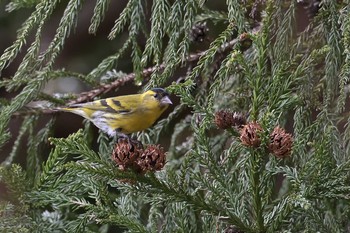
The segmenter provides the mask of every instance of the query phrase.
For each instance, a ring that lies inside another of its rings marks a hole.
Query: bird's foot
[[[133,139],[128,136],[129,135],[124,134],[120,134],[118,138],[118,143],[122,141],[127,140],[128,144],[133,147],[139,148],[143,148],[143,146],[142,142],[136,139]]]

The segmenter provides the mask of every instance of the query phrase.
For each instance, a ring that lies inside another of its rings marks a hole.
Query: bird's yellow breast
[[[121,114],[116,117],[118,118],[113,119],[109,122],[110,126],[115,129],[122,133],[127,134],[133,133],[136,132],[141,131],[148,128],[154,124],[154,123],[164,111],[167,108],[165,107],[162,109],[159,108],[155,109],[147,109],[141,108],[136,110],[130,114],[124,114],[126,115]]]

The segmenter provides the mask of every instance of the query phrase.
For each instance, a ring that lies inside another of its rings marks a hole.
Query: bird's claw
[[[126,135],[124,136],[125,135],[121,135],[118,139],[118,143],[123,141],[126,140],[127,140],[128,144],[132,147],[141,148],[143,148],[143,145],[141,141],[134,139],[133,139]]]

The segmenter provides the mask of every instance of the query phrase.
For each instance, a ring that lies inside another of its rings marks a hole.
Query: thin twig
[[[77,104],[90,101],[97,96],[107,93],[112,90],[124,85],[126,83],[134,80],[136,75],[135,73],[130,73],[110,83],[101,85],[96,88],[89,91],[80,93],[77,98],[68,102],[67,105]],[[53,114],[59,112],[54,109],[30,109],[32,110],[21,111],[14,113],[13,116],[17,116],[31,114]],[[165,65],[164,63],[144,69],[140,74],[145,78],[149,77],[153,72],[158,71],[162,71],[165,69]],[[226,52],[234,46],[240,39],[239,35],[237,38],[230,41],[221,46],[218,52],[222,53]],[[206,54],[207,51],[201,51],[196,53],[191,54],[187,57],[186,62],[195,62],[199,60],[202,56]]]
[[[101,85],[98,87],[89,91],[80,93],[78,98],[67,103],[70,105],[84,102],[92,100],[94,98],[99,95],[107,93],[113,89],[122,86],[126,83],[134,80],[136,75],[134,74],[136,73],[131,73],[114,81],[110,83]],[[142,71],[141,75],[144,77],[148,77],[150,75],[156,70],[164,70],[165,66],[164,64],[159,65],[161,66],[156,66],[150,67]]]
[[[68,105],[80,103],[92,100],[94,98],[99,95],[107,93],[111,90],[124,85],[126,83],[134,80],[135,78],[135,73],[131,73],[127,75],[112,82],[108,84],[104,84],[96,88],[89,91],[80,93],[78,98],[75,99],[69,102],[68,101]],[[154,71],[163,71],[165,67],[165,66],[164,62],[162,65],[150,67],[142,71],[142,75],[143,77],[147,77],[151,75]],[[201,51],[201,52],[190,54],[186,60],[187,62],[191,62],[198,61],[200,57],[204,55],[207,51]],[[219,52],[224,52],[233,47],[238,41],[238,39],[234,39],[229,42],[225,43],[221,48]]]

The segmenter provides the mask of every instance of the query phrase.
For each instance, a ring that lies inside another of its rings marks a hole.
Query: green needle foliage
[[[93,1],[94,6],[89,14],[85,12],[91,1],[13,0],[0,10],[4,13],[25,12],[29,14],[18,29],[16,38],[0,55],[1,92],[7,95],[0,98],[0,146],[1,150],[0,185],[0,228],[2,232],[238,232],[247,233],[290,232],[349,232],[350,218],[350,117],[349,92],[350,58],[350,1],[312,0],[229,0],[225,1],[181,0],[131,0],[122,5],[119,13],[110,7],[113,1],[107,0]],[[144,132],[135,135],[145,146],[158,143],[166,152],[166,166],[146,172],[122,168],[119,163],[120,143],[102,133],[95,135],[89,123],[85,122],[84,128],[63,138],[56,137],[56,107],[101,98],[119,88],[128,82],[144,88],[165,87],[177,104],[166,117]],[[95,60],[88,73],[60,66],[58,61],[71,37],[82,26],[79,17],[89,15],[87,33],[98,36],[112,13],[114,22],[102,40],[117,42],[103,58]],[[77,78],[91,89],[76,95],[45,93],[43,89],[49,81],[66,77]],[[48,29],[55,30],[49,39],[43,36]],[[54,24],[49,20],[58,14],[60,19]],[[45,103],[45,107],[38,108],[34,103]],[[119,68],[126,63],[130,64],[129,69]],[[13,122],[19,123],[18,127],[10,127]],[[9,70],[14,67],[15,71],[8,76]]]

